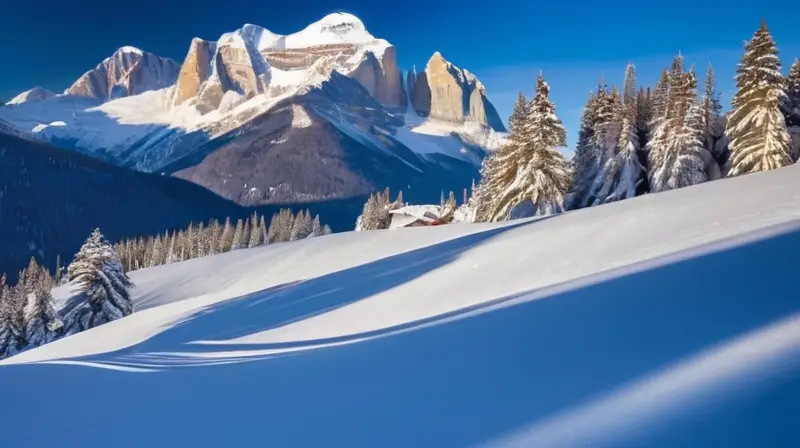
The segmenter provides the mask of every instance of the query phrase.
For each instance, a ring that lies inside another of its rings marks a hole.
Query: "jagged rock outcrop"
[[[252,98],[255,94],[264,92],[269,84],[269,66],[264,57],[255,47],[253,42],[246,41],[236,32],[225,36],[218,42],[217,49],[214,59],[214,74],[218,77],[220,84],[225,92],[233,90],[247,98]]]
[[[506,130],[496,110],[486,97],[486,89],[475,76],[466,70],[461,69],[444,59],[440,53],[436,52],[429,60],[424,73],[416,74],[411,93],[411,104],[415,111],[420,115],[436,119],[453,122],[473,122],[485,125],[499,131]]]
[[[379,57],[374,52],[366,51],[360,64],[350,72],[350,76],[359,81],[375,99],[385,106],[398,108],[403,107],[408,103],[403,83],[402,75],[397,65],[397,55],[395,46],[388,46]]]
[[[178,105],[193,97],[197,96],[200,92],[201,84],[210,77],[212,70],[211,60],[216,49],[216,44],[199,38],[194,38],[191,43],[189,50],[180,71],[176,85],[175,98],[175,104]]]
[[[97,66],[80,77],[71,87],[66,90],[64,94],[95,98],[103,101],[116,98],[136,95],[151,90],[156,90],[171,86],[176,82],[180,67],[174,60],[157,56],[132,47],[122,47],[114,53],[111,57],[107,58]]]

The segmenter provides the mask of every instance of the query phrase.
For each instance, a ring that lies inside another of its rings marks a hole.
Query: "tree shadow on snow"
[[[544,420],[563,411],[578,409],[600,396],[657,373],[708,348],[800,312],[796,289],[796,255],[800,249],[800,230],[771,238],[619,277],[534,300],[520,296],[492,308],[467,310],[412,324],[413,332],[397,328],[366,335],[360,343],[305,351],[255,362],[196,369],[168,369],[160,374],[127,374],[104,369],[78,369],[67,366],[12,366],[6,377],[11,383],[0,392],[0,402],[22,403],[2,419],[11,427],[25,424],[27,412],[35,412],[51,424],[38,427],[41,440],[56,440],[69,429],[91,423],[97,408],[130,421],[147,422],[114,443],[118,446],[140,446],[156,439],[159,443],[201,446],[239,446],[258,442],[272,446],[422,447],[459,447],[477,444]],[[279,326],[309,315],[351,303],[411,279],[446,263],[460,253],[508,227],[432,246],[298,284],[226,302],[138,346],[135,350],[217,336],[228,338]],[[677,446],[780,447],[797,446],[796,416],[800,402],[800,379],[795,376],[758,393],[754,399],[723,406],[702,407],[655,439],[612,446]],[[69,404],[69,414],[26,400],[34,384],[49,399]],[[119,430],[112,425],[100,425],[85,446],[101,446]],[[13,445],[27,441],[25,430],[3,433]],[[228,318],[238,326],[224,334],[208,335],[211,328],[224,328]],[[85,392],[102,384],[113,385],[107,394]],[[394,275],[375,278],[375,273],[395,270]]]
[[[124,356],[178,349],[182,354],[148,356],[150,360],[160,359],[163,365],[154,362],[147,365],[155,369],[215,362],[214,358],[205,358],[205,362],[186,362],[193,352],[219,351],[222,347],[191,344],[198,341],[233,339],[281,327],[344,307],[406,283],[447,264],[458,258],[460,254],[505,232],[549,218],[545,217],[534,221],[525,221],[468,235],[317,277],[276,286],[210,305],[178,322],[135,346],[109,353],[72,358],[76,361],[104,362],[125,364]],[[224,347],[228,349],[259,347],[250,344],[240,347]]]

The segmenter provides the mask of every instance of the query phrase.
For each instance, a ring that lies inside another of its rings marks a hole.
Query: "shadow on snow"
[[[559,293],[540,300],[516,300],[486,309],[459,310],[451,315],[361,335],[362,342],[231,365],[189,369],[167,369],[155,375],[55,365],[13,366],[0,370],[6,385],[0,392],[0,402],[16,404],[0,414],[9,427],[25,427],[34,413],[49,424],[36,426],[41,441],[54,442],[80,425],[95,427],[82,446],[102,446],[112,437],[116,446],[139,446],[156,441],[164,445],[235,446],[259,442],[274,446],[408,447],[413,446],[457,447],[477,444],[583,405],[597,397],[665,369],[708,348],[800,312],[796,289],[796,255],[800,249],[800,230],[786,234]],[[210,307],[134,348],[83,360],[98,362],[201,339],[232,338],[276,327],[358,301],[417,277],[449,262],[462,252],[503,231],[506,227],[453,240],[296,284],[284,285]],[[800,404],[800,379],[795,375],[760,392],[756,398],[728,406],[709,406],[645,444],[635,443],[630,446],[797,446],[800,439],[795,426]],[[212,350],[249,350],[341,342],[336,340],[278,344],[212,346]],[[0,432],[0,446],[16,446],[29,440],[27,431]],[[98,409],[109,416],[107,424],[95,426]],[[30,395],[32,390],[51,401],[44,406]],[[135,431],[127,425],[116,422],[137,422]]]

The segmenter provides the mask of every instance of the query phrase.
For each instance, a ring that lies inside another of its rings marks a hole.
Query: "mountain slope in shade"
[[[58,255],[65,263],[70,260],[93,228],[100,227],[109,240],[117,241],[123,238],[153,235],[169,230],[185,228],[191,222],[207,221],[211,219],[247,218],[255,209],[269,218],[279,207],[244,208],[192,183],[172,177],[137,172],[117,167],[77,153],[63,150],[35,141],[4,132],[4,125],[0,122],[0,256],[0,273],[7,272],[13,279],[33,255],[53,271]],[[362,207],[363,198],[354,202],[303,205],[338,231],[351,228],[354,214]],[[292,206],[295,211],[301,207]]]
[[[120,437],[115,425],[98,425],[82,443],[86,447],[151,445],[240,446],[257,442],[272,446],[425,447],[457,446],[526,447],[678,447],[682,446],[793,447],[800,443],[796,422],[800,391],[800,312],[793,260],[800,246],[800,167],[792,167],[651,195],[538,220],[349,233],[240,251],[134,272],[134,315],[1,361],[0,382],[15,384],[0,390],[0,402],[21,404],[2,416],[13,430],[0,433],[2,446],[23,446],[35,429],[38,443],[57,444],[70,429],[93,424],[98,409],[136,421],[137,430]],[[70,295],[68,286],[54,290],[59,302]],[[63,413],[62,403],[71,403],[71,412]],[[97,384],[113,384],[114,394]]]

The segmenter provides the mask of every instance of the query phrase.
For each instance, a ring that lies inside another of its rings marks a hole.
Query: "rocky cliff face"
[[[438,51],[428,61],[425,72],[409,77],[412,82],[411,91],[411,105],[419,115],[450,122],[472,122],[488,126],[499,131],[505,131],[503,123],[492,104],[487,100],[485,88],[475,76],[466,70],[462,70],[443,58]]]
[[[96,98],[104,101],[117,98],[136,95],[146,91],[161,89],[173,85],[177,80],[180,67],[173,59],[159,57],[132,47],[122,47],[92,70],[85,72],[64,94]]]
[[[176,85],[175,102],[178,105],[199,94],[201,85],[211,75],[212,67],[211,61],[216,49],[216,44],[198,38],[194,38],[191,43],[188,53],[181,68]]]
[[[402,75],[397,65],[397,54],[395,46],[389,46],[378,56],[372,52],[367,52],[359,65],[350,72],[350,76],[359,81],[370,93],[376,99],[383,105],[394,108],[404,107],[407,103],[406,91],[403,86]]]

